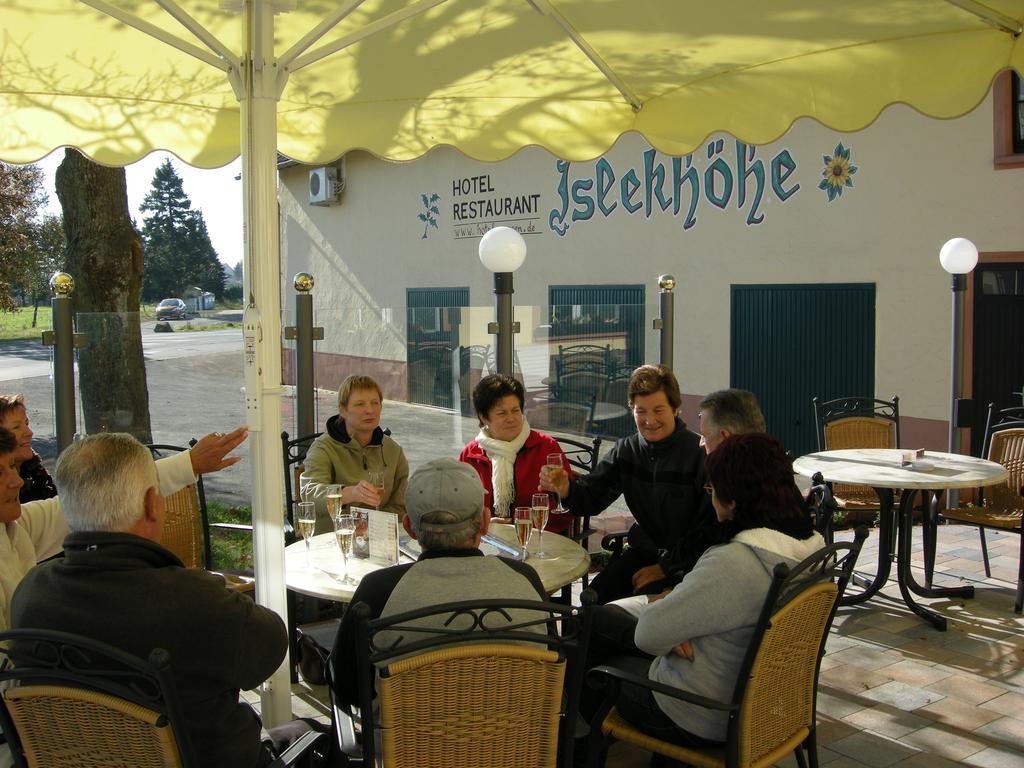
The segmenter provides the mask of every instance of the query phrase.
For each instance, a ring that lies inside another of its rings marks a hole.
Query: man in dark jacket
[[[559,493],[573,515],[597,515],[622,495],[636,522],[628,534],[629,547],[590,582],[602,604],[637,592],[658,592],[665,588],[665,574],[689,570],[706,547],[714,543],[715,515],[704,491],[704,453],[698,435],[688,430],[678,415],[682,396],[675,375],[665,366],[645,365],[635,370],[628,383],[628,399],[637,427],[637,433],[618,442],[589,474],[569,480],[563,475],[557,487],[542,475],[540,488]]]
[[[201,766],[224,768],[254,768],[270,762],[274,757],[261,741],[261,722],[250,706],[239,702],[239,690],[257,687],[282,663],[287,645],[285,626],[277,615],[243,595],[228,590],[220,577],[198,569],[185,569],[176,556],[160,545],[166,510],[150,451],[127,434],[96,434],[70,445],[59,457],[55,473],[65,517],[71,532],[64,541],[65,558],[40,564],[28,572],[14,594],[11,611],[11,627],[68,631],[104,642],[145,659],[154,647],[166,648],[193,745]]]

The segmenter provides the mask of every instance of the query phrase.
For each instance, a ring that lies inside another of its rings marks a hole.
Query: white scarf
[[[492,475],[492,487],[493,509],[497,516],[508,516],[510,506],[514,501],[514,465],[516,457],[529,435],[530,427],[524,416],[521,433],[510,441],[499,440],[490,437],[485,427],[481,428],[476,440],[491,461]]]

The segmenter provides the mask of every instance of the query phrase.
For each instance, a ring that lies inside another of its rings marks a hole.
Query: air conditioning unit
[[[311,205],[328,206],[338,203],[345,187],[344,168],[343,162],[340,166],[328,166],[312,169],[309,173],[309,201]]]

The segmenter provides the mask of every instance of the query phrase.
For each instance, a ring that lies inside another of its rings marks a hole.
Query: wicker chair
[[[579,696],[588,639],[594,593],[585,591],[582,607],[528,600],[483,600],[452,603],[371,620],[365,604],[355,604],[359,649],[357,665],[362,731],[362,766],[374,766],[379,733],[381,763],[388,768],[465,768],[469,766],[499,766],[541,768],[571,764]],[[379,716],[375,723],[373,697],[376,690]],[[397,631],[406,642],[394,641]]]
[[[1006,483],[980,490],[984,504],[980,507],[940,510],[940,516],[949,521],[978,526],[986,576],[991,578],[985,529],[989,528],[1016,533],[1021,539],[1014,612],[1020,614],[1024,605],[1024,539],[1022,535],[1022,514],[1024,510],[1024,413],[1024,406],[999,410],[991,403],[989,407],[983,444],[987,449],[987,459],[1004,465],[1010,473]],[[926,575],[929,582],[934,565],[935,550],[933,537],[932,545],[926,555],[928,568]]]
[[[899,398],[895,395],[890,401],[858,397],[839,398],[823,402],[818,398],[813,398],[817,435],[817,451],[859,448],[900,448]],[[835,500],[841,509],[879,509],[879,503],[872,487],[837,483],[832,487]]]
[[[251,536],[251,525],[209,522],[203,480],[200,475],[195,483],[184,487],[165,498],[166,514],[161,542],[162,546],[175,554],[182,562],[185,567],[211,569],[212,560],[210,528],[243,532]],[[213,571],[223,577],[227,588],[238,591],[249,591],[255,589],[255,581],[251,573],[224,571]],[[152,444],[148,446],[155,459],[170,453],[184,451],[183,447],[170,445]],[[194,445],[196,441],[192,440],[189,445]]]
[[[824,548],[791,569],[784,564],[776,565],[772,582],[736,682],[732,701],[715,701],[607,666],[596,667],[588,674],[607,683],[606,695],[591,724],[588,765],[592,768],[602,765],[607,745],[617,739],[701,768],[758,768],[770,766],[796,750],[798,765],[805,766],[802,750],[807,750],[812,767],[817,765],[815,726],[817,681],[820,663],[835,611],[867,532],[860,526],[852,542],[837,543]],[[622,718],[614,707],[622,680],[698,706],[729,712],[726,745],[714,748],[687,748],[649,736]]]
[[[141,768],[190,768],[199,765],[186,729],[170,669],[170,656],[162,649],[154,649],[147,662],[100,642],[64,632],[20,629],[0,633],[0,669],[12,665],[0,674],[0,721],[17,768],[93,768],[101,766],[137,766]],[[293,765],[318,743],[324,746],[325,734],[309,733],[298,740],[272,766]]]

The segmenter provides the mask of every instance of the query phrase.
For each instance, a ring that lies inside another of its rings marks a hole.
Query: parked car
[[[178,298],[168,298],[161,301],[157,306],[155,314],[157,320],[180,319],[186,319],[188,314],[188,310],[186,305],[182,299]]]

